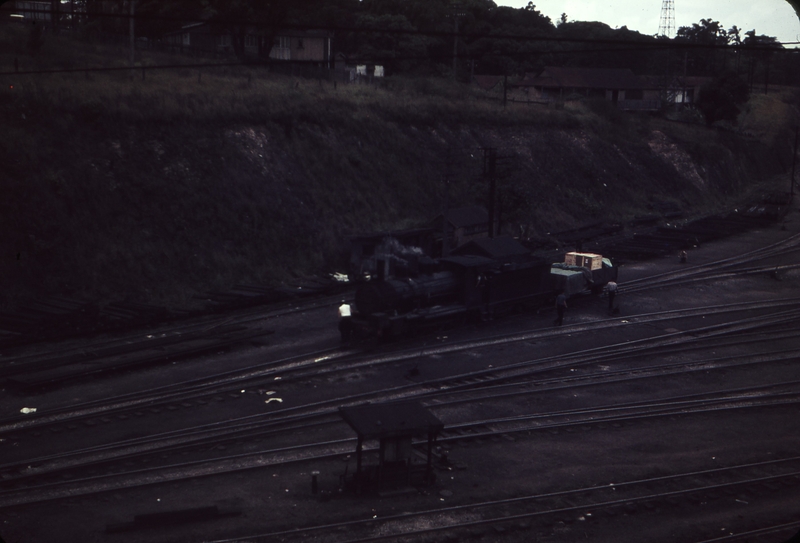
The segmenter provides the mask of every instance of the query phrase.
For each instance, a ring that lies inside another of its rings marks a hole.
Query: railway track
[[[232,394],[243,388],[265,386],[279,376],[283,385],[295,386],[311,379],[402,364],[437,364],[442,357],[487,356],[500,347],[546,342],[570,335],[632,330],[631,340],[552,356],[506,358],[503,366],[449,375],[445,378],[296,403],[270,412],[188,427],[138,438],[48,455],[28,455],[28,462],[5,462],[0,468],[0,508],[210,476],[259,468],[311,462],[340,462],[354,450],[355,440],[330,438],[346,430],[334,411],[338,405],[416,397],[433,411],[482,402],[503,402],[540,393],[552,393],[739,368],[789,364],[797,359],[798,350],[787,347],[739,357],[724,356],[669,363],[651,358],[644,366],[640,359],[658,354],[663,357],[684,352],[734,348],[754,342],[790,344],[796,336],[799,298],[785,298],[681,310],[657,312],[580,322],[555,329],[550,327],[419,347],[402,348],[418,339],[374,348],[326,349],[141,391],[0,421],[0,437],[14,438],[53,427],[84,422],[88,433],[104,419]],[[665,417],[725,417],[725,413],[795,409],[800,400],[800,383],[787,381],[726,388],[710,393],[671,395],[648,401],[612,403],[477,420],[450,418],[439,444],[466,443],[468,447],[526,438],[527,434],[584,431],[612,431]],[[663,276],[648,289],[771,272],[775,267],[758,263],[757,258],[773,258],[777,253],[760,252],[752,261],[725,263],[678,276]],[[423,537],[443,531],[479,529],[468,524],[443,526],[437,532],[393,531],[384,527],[362,538]],[[504,526],[507,509],[485,519],[488,526]],[[248,540],[283,540],[285,536],[278,532],[251,536]],[[557,507],[541,509],[543,515],[561,515]],[[305,443],[285,436],[302,433],[309,436]],[[523,510],[519,520],[540,518]],[[311,526],[308,538],[321,537]],[[614,371],[595,369],[613,363]],[[780,269],[789,271],[798,267],[790,264]],[[628,503],[607,508],[629,508]]]
[[[197,355],[204,352],[215,351],[236,344],[271,335],[275,331],[263,328],[264,322],[308,311],[331,307],[341,302],[341,296],[331,296],[271,311],[250,311],[222,318],[204,319],[176,327],[164,328],[149,334],[138,334],[69,348],[59,347],[55,350],[12,357],[0,357],[0,381],[22,392],[35,392],[64,385],[77,380],[125,369],[138,368]]]
[[[798,264],[753,267],[736,270],[744,265],[775,257],[785,258],[788,253],[800,250],[800,234],[796,234],[773,244],[730,257],[699,265],[691,265],[679,270],[665,272],[644,277],[627,280],[619,287],[624,291],[629,293],[641,291],[650,288],[659,288],[678,285],[695,280],[709,280],[738,274],[759,273],[770,273],[778,269],[793,270],[798,268]],[[719,273],[724,270],[730,270],[724,273]]]
[[[796,383],[779,386],[790,389],[769,393],[766,386],[708,394],[704,397],[688,396],[619,405],[607,405],[583,409],[472,421],[448,425],[445,432],[437,441],[441,445],[467,441],[479,445],[494,438],[516,440],[511,436],[543,431],[556,432],[563,430],[570,431],[577,426],[583,428],[598,427],[603,431],[626,424],[659,417],[685,416],[758,408],[796,406],[800,403],[800,386]],[[29,473],[13,478],[6,478],[0,486],[0,507],[40,502],[49,500],[193,478],[290,463],[338,459],[354,450],[355,438],[320,441],[272,449],[147,468],[142,468],[87,477],[80,477],[63,469],[53,470],[60,478],[66,473],[67,480],[19,486],[20,481],[42,478],[42,470],[28,468]],[[377,447],[365,447],[365,453],[376,453]],[[317,424],[330,424],[326,420]],[[11,484],[19,487],[8,489]]]
[[[434,409],[457,403],[483,401],[516,395],[642,379],[695,371],[706,371],[743,365],[782,362],[798,358],[796,351],[788,350],[767,355],[723,363],[719,360],[704,361],[647,368],[635,368],[627,372],[602,373],[596,376],[574,375],[537,381],[529,377],[554,369],[543,370],[538,360],[530,362],[527,369],[518,364],[511,375],[501,368],[479,374],[462,375],[432,383],[424,383],[370,392],[357,397],[337,398],[327,402],[295,407],[266,415],[204,426],[166,434],[47,457],[31,458],[24,463],[0,465],[0,472],[5,479],[0,487],[46,476],[61,475],[66,471],[115,462],[152,462],[143,458],[199,448],[205,449],[244,440],[248,442],[339,421],[334,412],[338,405],[376,399],[418,397]],[[586,352],[576,353],[571,359],[561,360],[561,367],[595,364],[614,356],[619,345],[589,357]],[[679,406],[685,414],[687,406],[734,401],[729,398],[672,398],[671,402],[689,402]],[[216,462],[235,462],[241,455],[220,460],[201,460],[191,466],[207,465]],[[642,408],[634,405],[602,408],[618,410]],[[243,455],[247,457],[262,458],[263,451]],[[521,381],[521,368],[527,370],[528,381]],[[577,415],[576,411],[559,414],[573,419]],[[538,419],[557,416],[551,413],[532,417]],[[728,393],[746,394],[754,391],[736,390]],[[796,400],[792,397],[780,399],[779,403]],[[631,353],[630,347],[625,344],[625,352]],[[525,432],[536,426],[524,427]],[[330,446],[326,441],[320,447]],[[514,385],[505,384],[513,379]],[[519,418],[512,423],[519,424]],[[743,401],[748,398],[736,397]]]
[[[635,480],[609,482],[601,485],[535,494],[513,498],[442,507],[422,511],[297,528],[236,538],[218,539],[208,543],[231,543],[239,541],[307,541],[324,534],[325,540],[334,543],[362,543],[397,540],[410,541],[446,531],[467,536],[473,529],[491,526],[504,526],[508,530],[519,529],[519,521],[540,521],[568,517],[572,520],[585,521],[594,517],[622,512],[632,513],[643,508],[689,506],[714,501],[746,489],[755,492],[774,491],[775,487],[795,487],[800,484],[800,457],[794,457]],[[525,531],[530,529],[529,524],[523,524]]]
[[[328,349],[300,356],[259,364],[198,379],[167,385],[110,398],[41,411],[32,416],[18,416],[0,421],[0,434],[59,423],[109,415],[172,402],[177,402],[222,394],[235,393],[244,388],[263,385],[276,377],[284,381],[322,375],[331,371],[349,371],[386,364],[479,349],[491,349],[504,344],[542,339],[572,333],[602,330],[661,322],[690,317],[720,315],[738,311],[790,308],[797,307],[798,298],[754,302],[748,302],[697,309],[659,312],[632,316],[625,319],[599,320],[585,324],[565,326],[561,329],[550,328],[523,333],[503,334],[477,340],[463,341],[429,347],[418,348],[366,357],[357,350]],[[738,331],[778,324],[797,315],[795,310],[789,309],[770,318],[754,317],[743,320]],[[668,334],[649,348],[663,348],[686,337],[698,334],[699,330],[690,330]],[[626,342],[625,348],[630,348],[640,343]],[[713,333],[714,325],[703,333]],[[617,351],[614,356],[625,354]],[[523,368],[529,363],[521,362]],[[589,353],[581,352],[584,357]]]
[[[138,334],[119,339],[88,344],[66,350],[60,347],[59,351],[0,359],[0,379],[24,391],[32,391],[46,387],[59,386],[73,380],[133,367],[139,367],[198,354],[273,333],[269,330],[252,330],[247,327],[256,322],[280,318],[296,313],[333,306],[341,302],[342,293],[317,299],[294,302],[290,306],[266,311],[262,308],[241,312],[233,316],[206,318],[187,325],[165,328],[154,334]],[[620,292],[631,293],[700,281],[708,281],[740,275],[768,273],[775,274],[800,268],[800,264],[754,267],[739,269],[742,265],[777,256],[785,256],[788,251],[796,251],[800,242],[800,233],[776,243],[732,257],[701,265],[627,281],[620,288]]]

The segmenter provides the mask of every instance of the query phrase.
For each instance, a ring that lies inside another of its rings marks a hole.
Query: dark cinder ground
[[[437,483],[427,491],[380,498],[345,496],[321,503],[311,492],[310,471],[319,469],[321,488],[333,490],[352,457],[319,463],[299,463],[279,468],[259,468],[182,482],[151,485],[0,510],[0,533],[7,543],[40,542],[106,542],[201,541],[250,536],[300,527],[397,513],[613,483],[798,455],[800,421],[795,403],[777,407],[656,418],[583,429],[535,432],[497,441],[463,442],[450,447],[450,458],[459,468],[439,471]],[[431,541],[571,542],[576,541],[611,542],[630,541],[700,542],[753,529],[800,520],[800,490],[796,486],[756,492],[722,493],[707,500],[622,509],[574,512],[536,517],[498,529],[484,528],[429,537]],[[573,333],[568,326],[605,318],[604,300],[589,299],[572,303],[560,335],[539,342],[513,344],[491,353],[430,357],[352,375],[273,387],[285,407],[310,401],[316,395],[339,394],[406,382],[406,371],[416,364],[420,381],[472,367],[476,369],[651,336],[673,328],[703,326],[704,318],[582,334]],[[269,345],[239,347],[233,351],[82,384],[38,397],[23,398],[1,393],[0,406],[7,415],[32,402],[41,409],[74,401],[179,380],[280,357],[298,348],[330,346],[338,341],[333,313],[320,310],[265,324],[276,331]],[[506,401],[438,410],[437,414],[447,425],[490,413],[496,416],[618,403],[798,380],[797,361],[755,368],[749,367],[563,391],[536,393]],[[621,318],[642,313],[754,300],[800,297],[800,274],[795,272],[778,281],[766,275],[733,278],[620,296]],[[214,406],[148,416],[140,422],[142,431],[151,426],[176,427],[274,409],[254,390]],[[709,262],[764,246],[800,232],[800,215],[795,207],[782,223],[691,250],[691,264]],[[134,515],[212,505],[242,512],[238,517],[108,535],[106,525],[133,520]],[[416,340],[428,345],[490,334],[551,327],[553,315],[549,308],[535,314],[450,330]],[[105,432],[44,435],[42,443],[0,441],[0,456],[19,456],[14,447],[30,447],[30,454],[119,437],[112,427]],[[620,272],[620,283],[680,267],[675,255],[663,259],[627,265]],[[755,344],[752,353],[799,346],[791,340],[778,344]],[[747,540],[782,542],[792,534],[786,532]],[[708,358],[708,352],[673,355],[672,361]],[[797,252],[767,262],[774,265],[797,263]],[[339,439],[354,435],[346,426],[339,427]],[[743,354],[738,349],[722,350],[716,356]],[[653,362],[648,356],[632,363],[645,366]],[[597,366],[574,368],[576,372],[595,370]],[[268,442],[253,447],[272,448]],[[612,370],[624,364],[608,363]]]

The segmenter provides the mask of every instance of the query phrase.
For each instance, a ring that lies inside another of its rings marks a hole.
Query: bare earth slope
[[[388,80],[382,87],[346,85],[228,69],[200,74],[188,69],[152,73],[143,81],[122,72],[21,77],[0,90],[0,114],[3,118],[0,232],[0,279],[5,286],[0,305],[11,305],[28,296],[71,295],[100,301],[126,298],[185,307],[196,292],[244,283],[275,283],[294,275],[341,270],[348,234],[421,225],[441,211],[448,175],[450,205],[486,204],[487,182],[482,175],[485,147],[497,148],[500,204],[507,231],[516,235],[535,235],[601,220],[619,221],[642,215],[682,212],[687,216],[735,205],[761,184],[786,190],[785,176],[791,168],[795,95],[790,90],[753,98],[736,131],[622,114],[601,104],[575,104],[559,110],[478,100],[475,89],[424,80]]]

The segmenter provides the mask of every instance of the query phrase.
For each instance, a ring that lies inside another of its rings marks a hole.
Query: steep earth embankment
[[[198,84],[190,73],[191,91],[169,83],[77,80],[47,87],[38,81],[0,94],[6,132],[0,156],[3,165],[1,230],[3,303],[11,304],[23,297],[59,293],[99,300],[129,298],[178,306],[190,304],[192,293],[244,283],[275,283],[296,275],[341,270],[348,234],[419,225],[442,210],[446,177],[450,205],[486,203],[483,148],[497,148],[500,205],[508,232],[530,236],[600,220],[625,220],[637,215],[683,211],[687,216],[734,204],[760,183],[775,182],[790,169],[793,132],[783,126],[759,124],[757,112],[748,110],[749,135],[697,125],[676,124],[650,117],[622,116],[591,105],[568,106],[565,111],[503,108],[452,92],[424,95],[415,87],[338,89],[313,82],[273,77],[255,83],[231,82],[230,74]],[[769,98],[772,107],[791,112],[792,94]]]

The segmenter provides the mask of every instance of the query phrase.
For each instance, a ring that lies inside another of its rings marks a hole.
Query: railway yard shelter
[[[403,401],[397,402],[340,407],[340,415],[356,433],[358,437],[356,452],[356,472],[349,478],[345,477],[345,487],[350,487],[358,493],[365,491],[385,491],[432,484],[434,480],[432,461],[432,451],[434,440],[444,427],[442,422],[418,401]],[[364,442],[370,440],[379,440],[378,463],[367,465],[364,461]],[[412,445],[412,439],[426,437],[425,464],[415,462],[415,455]]]

